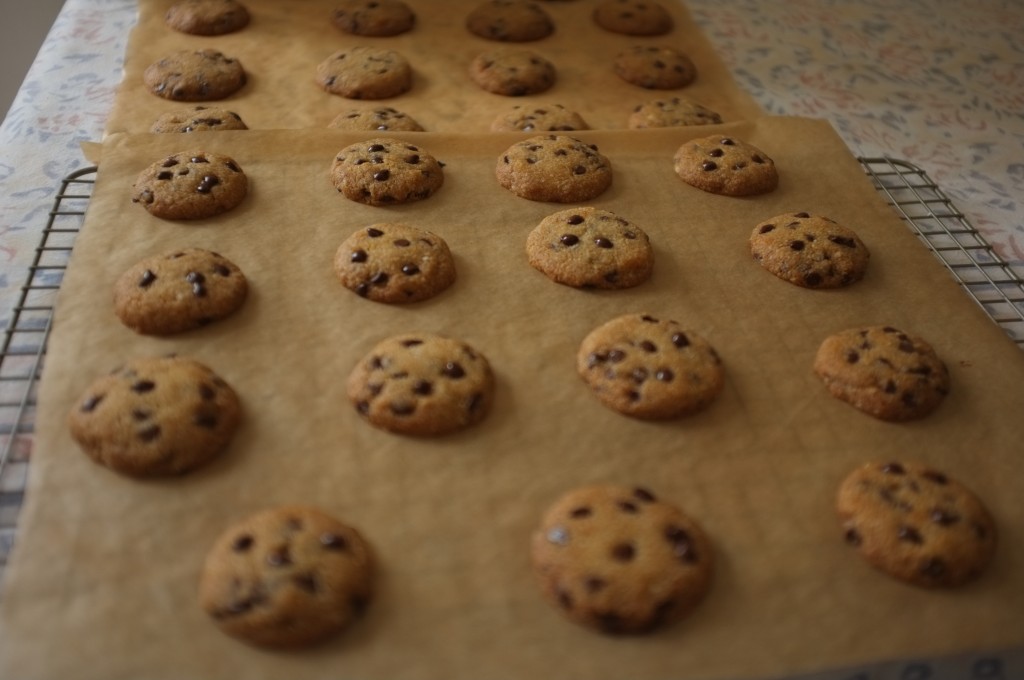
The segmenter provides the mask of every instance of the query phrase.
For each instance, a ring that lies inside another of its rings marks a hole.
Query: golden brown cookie
[[[199,604],[223,632],[253,645],[272,648],[299,648],[321,642],[347,628],[362,614],[372,597],[373,561],[370,546],[357,530],[315,507],[300,505],[276,506],[249,516],[229,527],[216,541],[209,551],[202,568],[198,591]]]
[[[615,213],[591,207],[580,207],[557,212],[543,219],[527,238],[526,250],[530,264],[557,283],[579,288],[621,289],[637,286],[649,278],[653,269],[654,256],[649,237],[641,228]]]
[[[455,264],[447,244],[440,236],[426,230],[400,223],[378,223],[356,231],[338,247],[334,261],[334,270],[343,285],[359,295],[378,302],[389,303],[413,303],[431,298],[448,288],[456,279]]]
[[[596,7],[593,14],[595,22],[604,29],[614,33],[637,36],[653,36],[666,34],[674,28],[674,21],[668,11],[660,4],[651,0],[605,0]]]
[[[664,420],[690,414],[703,409],[715,399],[724,385],[724,371],[720,357],[707,340],[693,330],[685,330],[676,321],[659,319],[647,314],[630,314],[613,319],[590,332],[580,345],[576,362],[578,373],[604,405],[622,414],[647,420]]]
[[[348,380],[348,396],[358,412],[373,426],[399,434],[422,436],[442,435],[464,429],[483,420],[489,410],[493,399],[494,379],[489,363],[483,355],[465,342],[433,334],[403,334],[385,339],[373,348],[355,367]]]
[[[674,167],[677,174],[685,183],[710,193],[731,196],[747,196],[771,192],[777,188],[779,177],[774,162],[769,156],[753,145],[732,137],[720,135],[712,135],[685,143],[679,147],[674,157]]]
[[[950,390],[950,377],[946,366],[933,349],[924,339],[910,335],[890,326],[873,326],[850,329],[831,335],[822,342],[816,354],[813,368],[833,396],[876,418],[888,421],[904,421],[923,417],[933,412],[941,403]]]
[[[589,129],[588,125],[577,112],[570,110],[559,104],[551,104],[535,106],[514,106],[508,111],[498,115],[491,124],[491,131],[499,132],[512,131],[572,131]]]
[[[343,112],[337,115],[328,126],[329,128],[349,130],[380,131],[421,131],[425,129],[414,119],[408,115],[391,107],[378,107],[371,109],[355,109]]]
[[[991,561],[997,544],[996,528],[990,514],[977,496],[957,481],[927,465],[914,462],[872,462],[853,470],[840,484],[837,495],[837,509],[846,542],[874,567],[902,581],[927,588],[960,586],[977,578]]]
[[[176,101],[210,101],[223,99],[239,91],[247,82],[246,72],[238,60],[213,49],[177,51],[150,65],[143,73],[144,83],[151,93],[163,98]]]
[[[441,165],[434,157],[420,147],[395,138],[379,138],[353,144],[341,150],[336,156],[332,166],[331,179],[335,188],[350,200],[376,206],[401,204],[426,199],[443,186],[444,177]]]
[[[248,290],[247,278],[234,263],[217,253],[197,248],[187,248],[143,259],[131,267],[119,277],[114,287],[114,310],[121,322],[138,333],[150,335],[168,335],[202,327],[231,315],[245,302]]]
[[[491,40],[507,42],[523,42],[539,40],[553,34],[555,27],[553,21],[544,9],[530,0],[486,0],[471,11],[466,20],[466,28],[476,36]]]
[[[619,53],[614,59],[613,68],[616,74],[627,82],[648,89],[668,90],[681,88],[691,84],[697,77],[697,69],[691,59],[681,51],[672,48],[641,45],[628,48]]]
[[[532,51],[511,49],[499,49],[479,54],[472,62],[470,68],[470,76],[477,85],[486,91],[503,96],[522,96],[541,93],[547,90],[556,82],[556,69],[552,63],[540,55]]]
[[[684,617],[696,607],[711,587],[714,561],[712,545],[700,526],[675,506],[660,500],[645,488],[614,485],[599,485],[575,489],[562,496],[545,514],[532,538],[531,555],[533,568],[544,597],[571,621],[609,634],[643,633]]]
[[[400,0],[339,0],[330,18],[334,25],[344,32],[356,35],[372,37],[388,37],[402,34],[412,29],[415,24],[415,14],[408,5]]]
[[[512,145],[498,159],[495,172],[499,184],[518,196],[535,201],[571,203],[593,200],[612,185],[612,169],[610,161],[600,153],[596,145],[588,144],[571,136],[550,134],[532,137]]]
[[[170,112],[163,114],[156,119],[151,127],[150,131],[157,133],[184,133],[206,131],[244,130],[249,129],[239,115],[224,108],[198,105],[186,110]]]
[[[207,36],[220,35],[238,31],[249,24],[250,18],[247,8],[236,0],[181,0],[169,8],[165,16],[165,23],[173,29],[187,34]]]
[[[176,153],[152,164],[139,175],[132,188],[132,201],[141,205],[153,215],[164,219],[179,220],[208,218],[227,212],[241,203],[248,193],[248,179],[238,164],[228,156],[197,150]]]
[[[188,358],[172,357],[135,359],[108,375],[94,381],[85,391],[69,415],[69,425],[72,436],[89,456],[98,463],[123,474],[138,477],[176,475],[195,469],[222,452],[229,444],[240,422],[241,412],[239,400],[233,389],[207,366]]]
[[[862,279],[867,269],[870,256],[868,249],[854,231],[837,223],[828,217],[801,212],[779,215],[756,225],[750,237],[751,256],[766,269],[778,277],[796,285],[809,288],[836,288],[846,286]]]
[[[412,86],[412,70],[406,58],[394,50],[365,46],[356,46],[335,52],[316,67],[316,82],[328,93],[356,100],[377,100],[393,97],[407,92]]]
[[[695,125],[718,124],[723,122],[721,115],[714,111],[694,101],[681,97],[673,97],[668,99],[659,99],[646,102],[635,107],[627,122],[628,128],[633,129],[675,127]]]

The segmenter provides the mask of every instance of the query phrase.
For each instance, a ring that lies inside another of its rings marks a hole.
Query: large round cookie
[[[464,342],[432,334],[403,334],[386,339],[373,348],[355,367],[348,380],[348,397],[359,413],[372,425],[395,433],[426,436],[448,434],[480,422],[488,413],[493,397],[494,381],[490,365],[484,356]]]
[[[580,288],[620,289],[637,286],[648,279],[653,269],[654,256],[648,235],[638,226],[610,211],[589,207],[580,207],[557,212],[543,219],[527,238],[526,250],[530,264],[557,283]]]
[[[218,107],[210,107],[199,105],[187,110],[170,112],[163,114],[156,119],[151,127],[150,131],[157,133],[184,133],[206,131],[245,130],[249,128],[237,113]]]
[[[490,129],[495,132],[516,131],[529,131],[533,132],[586,130],[590,127],[577,112],[570,110],[559,104],[527,106],[516,105],[508,111],[500,114],[493,120]]]
[[[221,35],[237,31],[248,25],[250,18],[247,8],[236,0],[181,0],[169,8],[165,16],[165,23],[175,30],[188,34],[206,36]]]
[[[730,196],[746,196],[772,192],[778,185],[778,173],[773,160],[755,146],[732,137],[720,135],[712,135],[685,143],[679,147],[674,157],[674,168],[678,176],[689,185],[711,193]]]
[[[373,37],[388,37],[404,33],[414,28],[416,16],[410,7],[400,0],[339,0],[331,16],[332,22],[337,28],[350,34]]]
[[[642,419],[657,420],[673,418],[701,410],[714,400],[724,386],[724,370],[719,356],[712,346],[696,332],[684,329],[675,321],[658,319],[646,314],[630,314],[613,319],[592,331],[582,342],[577,353],[577,371],[604,405],[622,414]]]
[[[372,595],[373,561],[369,545],[357,530],[314,507],[293,505],[276,507],[253,514],[229,527],[213,544],[203,564],[198,591],[199,604],[222,631],[247,643],[272,648],[298,648],[320,642],[348,627],[366,608]]]
[[[329,123],[328,128],[348,130],[377,131],[423,131],[424,129],[415,119],[403,112],[390,107],[379,107],[371,109],[354,109],[340,113]]]
[[[121,322],[138,333],[152,335],[168,335],[201,327],[231,315],[241,306],[247,297],[248,285],[246,277],[234,263],[217,253],[197,248],[187,248],[143,259],[131,267],[120,276],[114,286],[114,310]]]
[[[228,156],[198,150],[177,153],[153,164],[140,173],[132,188],[132,201],[139,204],[156,217],[175,220],[198,219],[216,216],[232,209],[242,202],[248,192],[248,179],[238,164]]]
[[[391,303],[411,303],[431,298],[449,287],[456,279],[455,264],[446,242],[439,236],[426,230],[399,223],[378,223],[356,231],[338,247],[334,262],[335,272],[344,286],[361,296],[378,302]]]
[[[628,119],[627,123],[629,129],[639,129],[714,124],[719,124],[723,122],[720,114],[694,101],[681,97],[674,97],[667,99],[659,99],[646,102],[635,107]]]
[[[375,100],[393,97],[404,93],[412,87],[412,70],[406,58],[394,50],[365,46],[357,46],[335,52],[316,67],[316,81],[327,92],[347,98],[361,100]]]
[[[778,277],[799,286],[809,288],[839,288],[863,279],[871,254],[855,232],[824,216],[801,212],[779,215],[756,225],[750,237],[751,256],[766,269]]]
[[[545,514],[532,539],[531,557],[534,571],[544,597],[571,621],[608,633],[642,633],[681,618],[693,610],[711,587],[714,560],[711,543],[699,525],[676,507],[658,499],[647,489],[614,485],[599,485],[572,490],[559,499]]]
[[[573,137],[552,134],[532,137],[512,145],[499,158],[496,165],[496,176],[500,185],[520,197],[536,201],[571,203],[587,201],[596,198],[612,184],[612,168],[609,160],[599,152],[598,148]]]
[[[509,42],[523,42],[539,40],[552,34],[555,28],[554,23],[546,11],[535,3],[528,0],[486,0],[471,11],[466,20],[467,29],[476,36],[491,40]]]
[[[873,326],[850,329],[831,335],[822,342],[816,354],[813,367],[832,395],[866,413],[885,421],[904,421],[923,417],[935,411],[950,390],[950,377],[946,366],[933,349],[923,338],[910,335],[890,326]]]
[[[476,56],[470,65],[470,76],[477,85],[486,91],[503,96],[522,96],[536,94],[546,91],[556,82],[556,69],[552,63],[537,53],[525,50],[500,49],[482,53]]]
[[[230,442],[241,419],[240,403],[233,389],[208,367],[194,360],[173,357],[136,359],[110,374],[98,379],[87,388],[69,415],[69,425],[72,436],[93,460],[123,474],[142,477],[180,474],[198,467],[220,453]]]
[[[226,98],[241,89],[247,81],[247,76],[240,62],[214,49],[180,50],[152,64],[144,71],[143,80],[150,92],[163,98],[178,101],[212,101]]]
[[[668,90],[681,88],[691,84],[697,78],[697,70],[691,59],[685,54],[673,48],[642,45],[628,48],[617,55],[613,63],[614,73],[627,82],[648,89]]]
[[[596,7],[593,14],[595,22],[604,29],[619,34],[639,36],[653,36],[666,34],[674,28],[674,22],[670,14],[663,6],[652,0],[605,0]]]
[[[394,205],[426,199],[435,193],[443,185],[444,177],[441,164],[431,155],[420,147],[395,138],[379,138],[356,143],[342,149],[336,156],[331,168],[331,180],[336,189],[350,200],[376,206]]]
[[[837,495],[837,509],[846,542],[853,547],[873,566],[905,582],[924,587],[956,587],[977,578],[991,561],[996,547],[996,528],[990,515],[980,500],[968,489],[947,475],[921,463],[909,462],[872,462],[853,470],[840,484]]]

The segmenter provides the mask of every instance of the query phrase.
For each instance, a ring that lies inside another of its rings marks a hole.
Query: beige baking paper
[[[359,678],[387,680],[764,678],[887,659],[1024,644],[1024,483],[1018,464],[1024,433],[1024,356],[977,307],[881,200],[826,122],[766,118],[716,130],[754,143],[776,160],[782,177],[777,192],[753,198],[718,197],[684,185],[672,171],[672,154],[681,143],[710,129],[581,133],[612,160],[615,183],[591,204],[620,213],[649,232],[657,254],[653,278],[636,289],[588,292],[557,285],[527,265],[526,234],[545,216],[567,206],[526,201],[503,190],[493,178],[496,160],[520,135],[419,135],[415,142],[445,162],[445,186],[429,200],[378,209],[350,202],[332,188],[327,173],[336,152],[360,136],[333,130],[115,136],[106,141],[96,192],[63,285],[47,360],[27,502],[3,597],[0,636],[0,678]],[[545,508],[566,490],[592,481],[642,485],[696,517],[712,537],[717,558],[713,590],[693,616],[651,636],[612,638],[571,625],[541,599],[527,562],[530,535]],[[223,635],[196,605],[196,585],[205,552],[225,526],[268,505],[309,502],[357,526],[373,544],[379,561],[378,593],[363,621],[320,648],[289,654],[260,651]],[[244,403],[245,423],[226,455],[187,477],[156,481],[127,480],[92,463],[69,438],[64,418],[91,381],[131,357],[170,352],[205,361],[237,388]],[[979,581],[958,591],[932,592],[900,584],[864,564],[845,543],[832,510],[835,487],[853,466],[875,459],[920,459],[962,480],[986,500],[1000,528],[995,562]],[[366,425],[345,398],[344,381],[354,365],[380,338],[411,331],[444,333],[467,341],[489,358],[498,377],[495,407],[485,422],[461,434],[425,440],[388,434]],[[640,422],[602,407],[574,372],[575,353],[582,338],[599,323],[632,311],[675,319],[708,338],[723,357],[728,377],[724,392],[704,413],[671,422]],[[815,350],[831,331],[869,324],[891,324],[929,339],[950,367],[953,392],[930,418],[902,424],[879,422],[830,397],[810,369]],[[237,262],[252,280],[252,296],[237,316],[202,330],[166,339],[140,337],[119,325],[111,310],[111,286],[120,273],[139,258],[186,246],[211,247]],[[331,270],[336,247],[353,231],[378,221],[404,221],[445,237],[456,258],[459,281],[435,299],[406,307],[375,304],[342,288]],[[789,210],[826,214],[858,231],[873,253],[867,278],[843,291],[805,290],[776,279],[750,259],[747,240],[755,224]],[[233,155],[251,178],[251,194],[238,209],[214,219],[179,224],[155,219],[129,200],[129,187],[140,170],[168,153],[198,147]]]
[[[163,19],[173,0],[140,0],[139,20],[129,39],[122,80],[106,131],[147,132],[155,119],[165,112],[187,109],[194,104],[166,100],[150,93],[143,83],[143,72],[151,64],[178,50],[212,48],[241,61],[249,76],[247,85],[235,95],[213,104],[233,110],[253,129],[323,128],[342,111],[389,106],[406,112],[431,132],[486,132],[495,117],[516,107],[561,104],[580,113],[593,129],[624,129],[635,106],[654,99],[685,96],[716,110],[728,121],[760,116],[759,106],[737,84],[681,2],[664,2],[676,22],[673,31],[665,36],[640,37],[615,34],[601,28],[592,20],[592,2],[541,2],[557,29],[546,39],[525,43],[502,43],[479,38],[465,28],[466,17],[481,0],[407,0],[417,16],[416,28],[403,35],[381,38],[355,36],[339,30],[330,22],[333,0],[247,0],[252,18],[249,26],[237,33],[211,37],[186,35],[168,28]],[[362,45],[395,50],[409,61],[415,74],[410,92],[387,100],[357,101],[326,93],[314,80],[316,66],[336,51]],[[531,50],[555,64],[558,82],[545,93],[526,97],[506,97],[481,90],[469,77],[469,64],[482,52],[505,48]],[[668,91],[649,90],[628,83],[613,73],[614,56],[633,45],[669,46],[686,53],[699,71],[697,81],[685,88]]]

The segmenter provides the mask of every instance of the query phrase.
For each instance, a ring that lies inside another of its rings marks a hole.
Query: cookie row
[[[660,499],[647,488],[605,484],[574,488],[563,494],[542,515],[529,540],[530,563],[541,596],[569,621],[606,634],[641,634],[673,623],[689,615],[709,593],[714,581],[716,544],[699,523],[673,503]],[[230,526],[212,545],[202,567],[198,591],[199,604],[223,632],[251,644],[277,648],[305,647],[322,641],[350,626],[371,603],[376,563],[369,543],[358,530],[311,506],[281,506],[258,512]],[[845,542],[854,547],[870,565],[904,582],[926,588],[959,587],[977,578],[990,563],[996,548],[996,527],[985,505],[965,486],[936,470],[917,462],[870,462],[850,472],[837,487],[836,508]]]
[[[465,26],[469,32],[484,39],[507,42],[526,42],[540,40],[555,32],[555,23],[549,13],[536,3],[525,0],[486,0],[471,10],[466,17]],[[329,16],[333,25],[346,33],[367,37],[390,37],[408,32],[416,26],[416,13],[402,0],[338,0]],[[206,36],[223,35],[241,30],[250,24],[250,12],[239,0],[183,0],[170,7],[165,16],[165,22],[171,28],[182,33]],[[614,33],[637,36],[655,36],[667,34],[675,27],[672,17],[662,5],[648,0],[604,0],[592,11],[595,25]]]

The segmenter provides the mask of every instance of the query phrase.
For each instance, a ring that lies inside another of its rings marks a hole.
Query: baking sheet
[[[742,199],[709,195],[680,183],[672,171],[672,154],[681,143],[708,130],[580,133],[613,161],[614,186],[591,204],[618,212],[648,231],[656,251],[655,273],[649,283],[627,291],[581,291],[554,284],[526,264],[525,236],[543,217],[566,206],[525,201],[498,187],[492,171],[501,152],[524,135],[419,135],[415,142],[445,162],[445,186],[426,202],[378,209],[349,202],[330,187],[327,170],[336,151],[366,135],[321,130],[177,135],[113,135],[106,141],[96,189],[60,295],[41,393],[37,443],[23,518],[0,609],[0,677],[65,678],[589,678],[738,678],[773,677],[880,660],[1024,645],[1024,522],[1018,509],[1024,482],[1015,469],[1024,431],[1024,358],[887,208],[826,122],[769,117],[716,129],[754,143],[776,160],[782,183],[772,194]],[[615,639],[567,623],[539,597],[526,553],[530,533],[548,505],[570,487],[593,482],[640,484],[682,507],[706,527],[718,555],[713,591],[692,617],[650,636]],[[314,503],[360,528],[374,545],[381,568],[376,599],[359,625],[320,648],[289,654],[262,652],[222,635],[197,607],[195,593],[201,560],[223,527],[264,506],[297,501]],[[63,419],[87,384],[128,357],[168,352],[196,357],[213,367],[241,393],[246,421],[226,456],[185,478],[146,482],[124,479],[91,463],[70,440]],[[832,511],[835,486],[851,467],[871,458],[919,458],[957,477],[985,499],[1000,529],[996,561],[979,581],[961,590],[933,593],[897,583],[868,567],[845,545]],[[464,433],[430,441],[396,436],[368,427],[344,400],[344,379],[357,360],[382,336],[416,329],[465,339],[489,357],[499,381],[494,411],[484,423]],[[707,336],[723,357],[728,379],[721,397],[702,414],[669,423],[646,423],[618,416],[602,407],[574,373],[575,348],[591,328],[620,314],[641,311],[675,319]],[[938,411],[922,421],[881,423],[829,397],[810,369],[814,353],[824,336],[843,327],[887,323],[928,338],[950,367],[953,390]],[[241,313],[225,322],[170,339],[140,338],[116,323],[109,289],[122,270],[145,255],[183,246],[211,247],[236,261],[251,278],[252,294]],[[445,236],[455,256],[459,277],[453,287],[432,301],[401,307],[374,304],[343,289],[330,271],[334,250],[353,230],[381,220],[405,220]],[[857,230],[873,253],[867,278],[844,291],[809,291],[781,282],[751,261],[746,241],[754,225],[781,212],[821,212]],[[234,156],[251,178],[251,196],[222,217],[191,223],[162,222],[129,203],[129,185],[154,159],[198,145]]]
[[[561,104],[580,113],[593,129],[623,129],[634,107],[646,101],[680,95],[691,98],[719,112],[727,120],[742,120],[760,115],[760,108],[737,84],[681,2],[662,3],[674,18],[675,28],[668,35],[651,37],[624,36],[607,31],[594,24],[592,2],[540,2],[557,27],[550,37],[529,43],[502,43],[479,38],[465,29],[465,18],[482,0],[406,0],[417,16],[416,28],[406,34],[384,38],[355,37],[334,27],[330,20],[333,0],[286,2],[275,0],[246,0],[252,18],[245,30],[222,36],[191,36],[172,30],[164,22],[164,14],[174,0],[139,0],[139,20],[128,41],[123,77],[105,130],[110,131],[148,132],[154,120],[164,112],[186,109],[195,104],[165,100],[147,91],[141,75],[150,64],[178,50],[212,48],[240,60],[250,77],[247,85],[232,97],[213,103],[239,113],[251,129],[322,128],[344,110],[391,106],[412,115],[427,131],[488,132],[493,118],[517,105]],[[394,50],[406,57],[414,71],[414,85],[408,93],[384,100],[357,101],[325,93],[314,81],[315,67],[335,51],[364,44]],[[468,66],[479,53],[501,48],[524,49],[536,52],[556,65],[557,83],[545,93],[526,97],[507,97],[488,93],[472,83]],[[649,90],[624,82],[611,68],[615,55],[633,45],[669,46],[681,50],[693,60],[699,74],[696,81],[685,88],[667,91]]]

